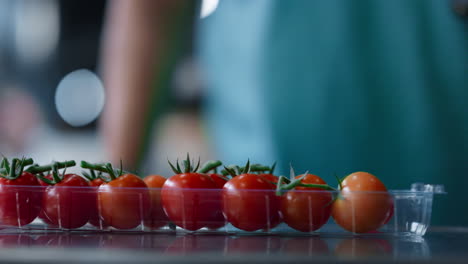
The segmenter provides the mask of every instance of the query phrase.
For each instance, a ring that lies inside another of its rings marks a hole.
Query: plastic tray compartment
[[[0,233],[37,232],[107,232],[182,233],[240,235],[261,235],[316,236],[423,236],[430,224],[434,194],[444,193],[444,186],[416,183],[408,190],[390,190],[388,194],[380,192],[359,192],[352,195],[371,201],[386,195],[393,208],[392,216],[386,224],[372,231],[361,233],[348,231],[337,225],[331,216],[320,229],[308,232],[302,232],[290,227],[283,221],[279,203],[280,198],[274,194],[274,190],[258,190],[239,191],[240,198],[248,192],[250,199],[241,204],[255,208],[255,215],[237,218],[244,222],[262,218],[267,222],[265,227],[246,231],[235,227],[238,223],[229,223],[224,209],[230,204],[222,198],[222,190],[204,189],[190,189],[176,190],[166,196],[170,201],[170,206],[162,209],[161,189],[118,188],[98,189],[94,187],[56,187],[53,193],[46,187],[16,186],[0,186]],[[356,215],[353,209],[355,205],[351,200],[346,206],[352,210],[347,221],[358,226],[359,221],[365,221],[366,217]],[[328,192],[335,199],[347,199],[345,195],[334,192]],[[313,207],[314,200],[309,198],[308,204]],[[171,214],[179,214],[178,218],[169,218]],[[325,192],[323,191],[301,191],[305,192]],[[309,222],[305,225],[313,225],[316,223]],[[316,219],[311,216],[303,219]],[[315,213],[313,211],[303,213]]]

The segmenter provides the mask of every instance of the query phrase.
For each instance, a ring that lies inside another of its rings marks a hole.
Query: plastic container
[[[336,199],[343,199],[347,202],[346,207],[350,213],[346,219],[353,228],[372,218],[372,207],[367,207],[367,212],[360,209],[357,203],[364,201],[372,203],[378,201],[393,205],[392,215],[387,222],[374,230],[363,232],[346,230],[330,217],[326,223],[316,230],[304,232],[290,227],[284,221],[284,216],[281,212],[280,199],[273,190],[259,190],[239,191],[238,203],[222,200],[222,190],[179,189],[166,195],[164,212],[161,206],[161,189],[117,188],[104,190],[95,188],[57,187],[52,192],[44,187],[0,186],[0,233],[60,231],[121,232],[202,233],[234,235],[260,235],[271,234],[296,236],[423,236],[430,224],[432,205],[434,194],[445,193],[443,186],[416,183],[408,190],[396,190],[385,192],[357,192],[346,195],[325,191],[300,191],[307,193],[325,194]],[[304,219],[318,219],[310,214],[323,214],[320,210],[304,210]],[[241,214],[243,206],[248,206],[254,214],[247,216]],[[263,222],[265,225],[249,226],[250,222]],[[310,199],[306,202],[312,209],[314,200]],[[317,226],[312,220],[305,225]],[[231,212],[227,214],[226,207],[230,206]],[[50,198],[45,201],[46,193]],[[234,227],[243,226],[244,230]],[[245,199],[247,193],[249,201]]]

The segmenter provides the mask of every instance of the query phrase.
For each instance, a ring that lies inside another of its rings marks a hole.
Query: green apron
[[[235,0],[220,2],[217,10],[200,24],[200,56],[207,85],[206,110],[207,130],[219,156],[229,163],[245,163],[248,157],[254,162],[271,163],[278,160],[281,174],[286,174],[290,161],[298,172],[309,171],[322,177],[329,183],[335,184],[334,173],[343,176],[355,171],[368,171],[378,176],[389,189],[408,189],[413,182],[444,184],[449,195],[436,197],[432,220],[434,224],[468,225],[468,196],[464,194],[464,187],[468,185],[468,19],[455,15],[448,0],[366,0],[352,1],[332,0],[316,1]]]

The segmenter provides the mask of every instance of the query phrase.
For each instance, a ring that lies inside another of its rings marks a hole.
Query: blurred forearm
[[[186,35],[192,24],[195,7],[193,1],[179,0],[112,0],[109,4],[104,33],[102,52],[101,71],[106,89],[106,103],[101,121],[101,131],[107,155],[110,161],[117,164],[121,158],[126,168],[136,169],[143,153],[145,146],[145,138],[148,134],[155,116],[154,109],[155,99],[158,95],[165,94],[163,90],[168,88],[170,75],[177,59],[184,50],[183,39],[182,35]]]

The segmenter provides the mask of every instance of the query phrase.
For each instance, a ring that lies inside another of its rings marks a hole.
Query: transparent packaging
[[[259,235],[272,234],[294,236],[423,236],[430,224],[434,194],[444,194],[444,186],[416,183],[408,190],[392,190],[388,192],[362,192],[304,191],[287,191],[295,196],[288,197],[286,192],[278,196],[274,190],[238,190],[226,196],[222,189],[173,189],[169,191],[155,188],[117,188],[38,186],[0,186],[0,233],[7,233],[44,231],[59,232],[84,231],[94,232],[199,233],[235,235]],[[300,207],[284,206],[285,199],[303,199]]]

